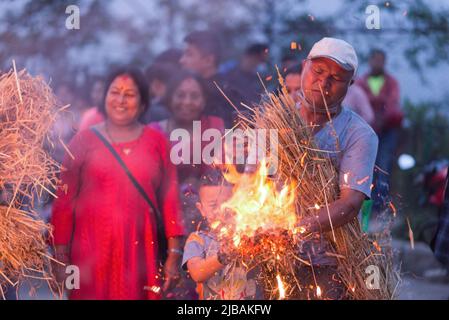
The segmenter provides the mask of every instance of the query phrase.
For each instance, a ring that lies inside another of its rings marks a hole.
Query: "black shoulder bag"
[[[95,128],[91,128],[91,129],[107,148],[118,162],[123,169],[130,180],[134,186],[142,196],[153,211],[156,216],[157,230],[158,252],[158,257],[162,263],[167,259],[167,253],[168,245],[167,240],[165,236],[165,228],[163,222],[162,216],[160,212],[148,196],[143,188],[138,182],[132,174],[120,156],[112,146],[99,131]]]

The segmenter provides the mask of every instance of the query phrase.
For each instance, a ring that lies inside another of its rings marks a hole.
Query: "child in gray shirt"
[[[201,299],[206,300],[243,300],[260,298],[260,293],[255,278],[255,270],[248,272],[245,267],[240,266],[236,263],[229,263],[232,255],[232,248],[223,248],[217,240],[213,232],[203,230],[191,233],[186,242],[184,250],[182,265],[187,268],[192,278],[198,285],[197,290]],[[210,223],[220,220],[220,205],[232,196],[232,187],[224,183],[220,172],[212,172],[201,179],[199,192],[200,200],[196,205],[205,220]]]

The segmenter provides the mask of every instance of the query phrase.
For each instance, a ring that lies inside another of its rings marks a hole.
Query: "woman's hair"
[[[131,67],[122,67],[117,69],[110,73],[106,79],[103,97],[103,100],[98,110],[106,116],[106,98],[109,88],[114,80],[119,76],[123,75],[127,75],[132,78],[138,89],[140,98],[140,102],[144,109],[139,118],[139,121],[142,121],[149,107],[149,101],[150,101],[148,84],[144,75],[139,69]]]
[[[175,92],[185,79],[194,79],[200,86],[206,105],[208,101],[207,89],[206,85],[204,81],[201,77],[194,73],[185,70],[181,70],[176,72],[168,81],[167,91],[164,98],[164,105],[171,109],[172,99]]]

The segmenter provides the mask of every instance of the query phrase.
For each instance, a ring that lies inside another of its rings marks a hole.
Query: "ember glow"
[[[382,250],[380,246],[377,242],[378,241],[373,241],[373,244],[377,251],[379,252],[383,251]]]
[[[157,294],[161,293],[161,287],[157,286],[153,286],[149,287],[145,287],[144,289],[151,291]]]
[[[393,213],[393,216],[396,217],[397,211],[393,203],[391,202],[390,201],[389,206],[391,209]]]
[[[285,299],[285,290],[284,285],[279,274],[276,277],[278,285],[279,295],[279,300]]]
[[[225,178],[234,185],[233,196],[221,206],[221,210],[231,210],[234,214],[234,222],[233,224],[235,228],[233,236],[234,244],[238,245],[243,236],[252,237],[258,232],[270,230],[294,230],[297,220],[295,209],[295,183],[290,183],[286,184],[279,190],[275,182],[268,177],[268,167],[266,161],[262,160],[259,168],[255,173],[249,174],[240,174],[233,168],[224,174]]]
[[[410,223],[408,216],[406,219],[409,231],[409,235],[410,243],[412,250],[414,250],[414,236]]]
[[[322,294],[322,292],[320,286],[317,286],[316,291],[317,297],[320,298],[321,298]]]

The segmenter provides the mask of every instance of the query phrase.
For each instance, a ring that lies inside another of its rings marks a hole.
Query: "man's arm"
[[[335,201],[317,211],[315,220],[313,217],[305,219],[303,227],[307,230],[325,232],[331,230],[331,221],[333,228],[337,228],[349,222],[357,216],[364,200],[371,195],[371,186],[375,161],[377,153],[378,139],[374,132],[365,125],[362,125],[357,128],[353,129],[342,155],[339,170],[339,175],[340,197]]]
[[[326,232],[344,225],[346,224],[356,217],[366,196],[362,192],[350,189],[342,189],[340,198],[337,200],[329,204],[328,208],[324,207],[317,211],[316,217],[305,218],[300,222],[299,226],[304,228],[308,232]],[[330,225],[332,220],[332,226]]]

